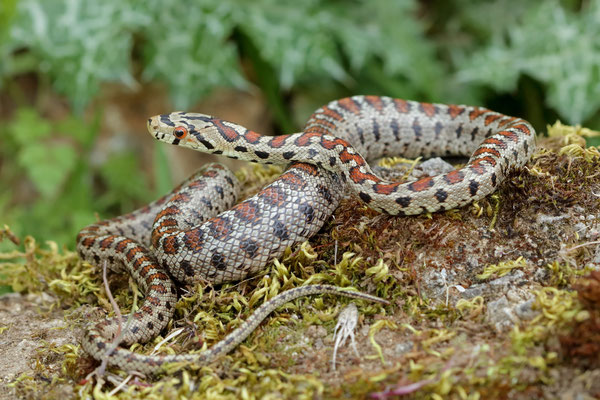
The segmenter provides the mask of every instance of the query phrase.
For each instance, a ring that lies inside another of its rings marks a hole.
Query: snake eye
[[[177,126],[179,127],[175,127],[173,132],[177,139],[183,139],[188,133],[188,129],[182,126]]]

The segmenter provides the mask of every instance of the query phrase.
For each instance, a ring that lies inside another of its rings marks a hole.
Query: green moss
[[[497,193],[463,209],[416,217],[398,218],[379,216],[353,199],[346,199],[321,232],[309,241],[298,245],[268,266],[264,273],[243,282],[216,287],[197,285],[177,302],[175,319],[169,323],[168,332],[184,326],[188,332],[168,340],[159,351],[177,354],[212,346],[241,323],[261,304],[281,292],[303,284],[324,283],[352,287],[384,297],[393,303],[386,307],[360,302],[359,345],[361,359],[347,358],[340,373],[329,371],[330,341],[339,308],[349,300],[327,296],[297,299],[276,311],[235,351],[206,366],[170,365],[168,373],[156,378],[136,378],[117,393],[110,394],[125,373],[113,369],[104,382],[85,378],[94,365],[75,343],[61,346],[42,344],[33,375],[24,375],[12,384],[21,397],[29,397],[68,384],[77,395],[101,398],[302,398],[365,397],[372,393],[414,386],[413,398],[492,398],[509,393],[546,389],[566,366],[553,340],[590,316],[569,287],[588,270],[581,267],[589,255],[576,232],[570,231],[568,222],[561,226],[561,242],[551,240],[532,223],[539,212],[550,215],[568,212],[575,203],[591,216],[600,214],[598,202],[589,192],[600,183],[597,149],[586,148],[572,128],[559,127],[568,134],[549,138],[524,171],[510,177]],[[23,293],[52,293],[68,314],[84,303],[109,308],[97,269],[79,261],[76,254],[51,244],[40,246],[33,238],[26,238],[18,250],[0,254],[0,283]],[[539,267],[549,272],[542,286],[536,283],[533,308],[540,313],[532,320],[517,324],[508,332],[493,332],[486,323],[486,295],[445,303],[424,292],[426,275],[442,268],[456,270],[456,284],[466,287],[522,269],[528,277]],[[496,246],[510,253],[499,257],[487,251],[469,253],[482,267],[464,271],[467,262],[457,250],[469,231],[485,237],[487,249]],[[258,166],[236,172],[244,184],[245,196],[255,192],[279,174],[281,169]],[[124,310],[133,302],[133,292],[126,284],[114,285],[113,291]],[[314,350],[315,338],[306,336],[311,325],[322,325],[327,332],[323,350]],[[158,337],[146,344],[131,346],[136,351],[148,354],[164,338]],[[60,371],[48,371],[45,361],[49,356],[62,358]],[[402,354],[396,350],[397,344],[408,344]],[[5,228],[0,234],[10,239],[10,230]],[[7,335],[6,327],[0,327],[0,335]]]
[[[497,264],[493,264],[486,266],[482,273],[477,275],[477,279],[483,280],[491,278],[492,276],[496,277],[500,277],[504,276],[510,272],[514,269],[521,268],[525,267],[527,264],[523,257],[518,257],[517,259],[509,261],[504,261]]]

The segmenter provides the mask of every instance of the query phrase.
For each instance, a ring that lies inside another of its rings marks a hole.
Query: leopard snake
[[[290,165],[281,176],[254,196],[234,206],[237,190],[235,175],[216,163],[206,166],[166,196],[132,213],[85,227],[77,236],[77,249],[82,258],[99,266],[105,259],[111,269],[130,273],[146,295],[122,336],[123,345],[148,340],[164,329],[173,314],[177,295],[175,282],[189,284],[204,280],[215,284],[240,280],[263,269],[269,261],[280,256],[285,249],[314,235],[334,211],[347,188],[374,210],[393,215],[411,215],[460,207],[492,193],[511,171],[523,167],[535,149],[535,131],[527,121],[478,107],[426,103],[376,96],[356,96],[334,101],[314,112],[301,133],[271,137],[258,134],[239,125],[203,114],[179,112],[151,117],[147,123],[150,133],[158,140],[196,150],[259,163]],[[331,293],[385,303],[385,299],[328,285],[307,285],[288,290],[261,305],[244,323],[212,347],[196,354],[146,356],[121,348],[108,350],[122,323],[113,318],[91,325],[82,341],[83,348],[96,359],[107,359],[108,364],[145,373],[157,373],[165,363],[178,362],[205,363],[229,351],[245,339],[272,310],[298,297],[318,293]],[[466,166],[451,172],[404,183],[386,181],[375,175],[366,161],[392,155],[414,158],[418,156],[471,156]]]

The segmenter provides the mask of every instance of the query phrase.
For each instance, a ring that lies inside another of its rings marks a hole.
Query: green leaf
[[[17,6],[18,12],[11,30],[11,37],[13,48],[24,47],[37,57],[38,63],[35,67],[49,74],[57,91],[68,96],[74,108],[80,112],[98,91],[101,81],[117,81],[130,86],[135,84],[129,70],[132,41],[132,29],[149,21],[144,14],[137,12],[135,7],[131,7],[128,1],[114,0],[106,0],[99,2],[91,0],[66,1],[54,0],[40,1],[34,0],[21,0]]]
[[[66,144],[58,143],[42,143],[37,141],[23,148],[19,154],[18,160],[22,168],[26,170],[28,176],[42,196],[47,199],[55,197],[60,191],[62,186],[75,164],[77,156],[73,148]]]
[[[151,0],[144,3],[144,7],[152,22],[144,32],[147,40],[144,50],[146,65],[143,76],[147,80],[158,79],[167,83],[170,89],[171,97],[176,108],[185,109],[207,94],[215,87],[224,86],[243,88],[247,85],[239,69],[236,46],[229,39],[235,26],[231,18],[231,9],[236,6],[230,1],[208,0],[197,3],[193,6],[186,2],[175,0]]]
[[[129,152],[122,152],[120,153],[112,154],[106,162],[100,167],[100,174],[105,182],[109,189],[103,199],[106,204],[115,203],[122,204],[125,210],[131,210],[138,199],[149,199],[149,191],[146,178],[141,171],[139,163],[135,153]]]
[[[555,109],[571,124],[581,123],[594,115],[600,107],[600,39],[600,0],[590,0],[579,14],[569,12],[560,6],[559,2],[555,0],[536,3],[537,7],[532,7],[522,20],[512,25],[505,26],[502,32],[495,35],[487,46],[476,52],[459,66],[457,77],[462,83],[476,83],[488,85],[499,91],[510,91],[515,89],[520,76],[526,74],[545,84],[547,88],[547,104]]]
[[[94,124],[88,124],[79,116],[70,115],[55,124],[55,131],[60,134],[73,138],[82,146],[86,149],[89,149],[94,142],[98,132],[97,126]]]
[[[250,2],[243,2],[235,10],[235,18],[241,30],[252,39],[262,58],[274,66],[278,73],[279,82],[284,89],[288,89],[299,79],[306,78],[315,73],[324,73],[338,80],[347,80],[347,75],[340,63],[340,55],[337,51],[337,43],[330,33],[330,27],[335,21],[334,15],[322,7],[319,1],[311,0],[302,1],[286,0],[257,0]]]
[[[51,124],[40,116],[36,110],[29,108],[19,108],[16,113],[14,119],[9,123],[8,132],[12,140],[21,146],[26,146],[38,142],[42,139],[47,137],[51,134],[52,128]]]

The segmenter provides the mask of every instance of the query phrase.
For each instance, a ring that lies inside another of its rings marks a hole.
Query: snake
[[[238,124],[200,113],[176,112],[154,116],[147,120],[148,132],[160,141],[200,151],[258,163],[288,166],[283,174],[255,195],[235,205],[237,186],[235,176],[220,164],[210,164],[193,175],[171,192],[152,203],[126,215],[98,222],[82,229],[77,236],[77,249],[82,259],[97,265],[105,263],[114,271],[130,273],[145,295],[141,307],[130,316],[114,317],[91,325],[83,336],[82,346],[92,357],[123,369],[152,374],[161,371],[166,363],[181,362],[204,364],[234,349],[276,308],[300,296],[329,293],[388,304],[387,299],[330,285],[305,285],[283,292],[260,306],[246,321],[216,344],[198,353],[171,355],[143,355],[110,344],[120,332],[121,345],[143,342],[157,335],[173,316],[178,285],[205,282],[216,284],[240,280],[264,270],[270,261],[282,255],[286,248],[306,240],[319,231],[337,207],[347,190],[376,211],[397,217],[454,209],[483,198],[494,191],[510,173],[524,166],[535,150],[535,130],[526,120],[505,115],[482,107],[419,102],[381,96],[354,96],[333,101],[315,111],[301,132],[276,136],[265,136]],[[450,172],[402,183],[383,179],[374,173],[368,162],[388,156],[418,157],[451,156],[471,156],[465,165]]]

